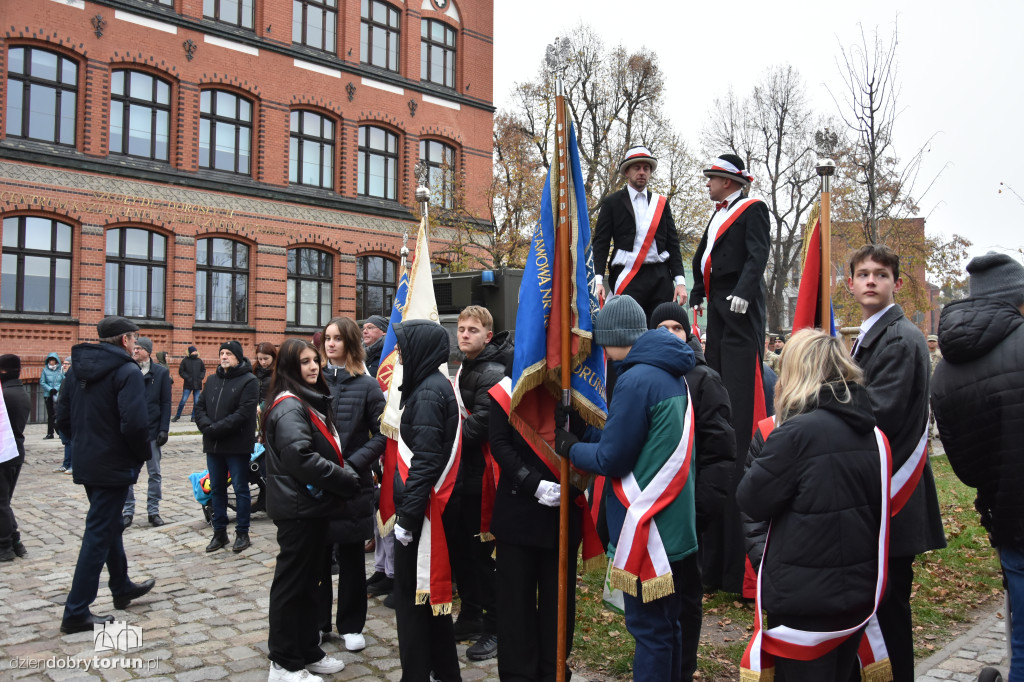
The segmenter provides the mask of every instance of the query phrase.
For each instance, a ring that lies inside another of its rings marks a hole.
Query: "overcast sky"
[[[1024,133],[1021,126],[1024,98],[1020,70],[1024,63],[1024,3],[994,0],[974,2],[862,0],[850,3],[770,2],[696,3],[667,0],[628,3],[605,0],[495,0],[495,105],[504,109],[514,84],[535,77],[548,43],[580,23],[590,24],[609,46],[621,43],[631,50],[645,46],[657,52],[666,77],[666,112],[696,152],[713,100],[726,94],[730,85],[739,97],[748,93],[767,67],[789,63],[801,72],[812,107],[825,114],[839,113],[828,88],[840,98],[843,86],[836,63],[840,46],[860,41],[859,22],[869,34],[877,27],[888,37],[898,22],[899,42],[897,54],[902,108],[894,133],[897,154],[908,157],[934,135],[920,175],[918,193],[941,171],[938,180],[920,202],[929,235],[962,234],[973,242],[972,257],[994,248],[1024,259],[1024,200],[999,188],[1002,181],[1024,196]]]

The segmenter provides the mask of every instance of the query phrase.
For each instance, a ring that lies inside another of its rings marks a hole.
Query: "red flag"
[[[822,261],[821,244],[820,217],[805,239],[805,248],[802,273],[800,281],[796,308],[794,314],[792,328],[793,332],[806,328],[825,328],[820,315]],[[829,321],[829,332],[835,336],[834,319]]]

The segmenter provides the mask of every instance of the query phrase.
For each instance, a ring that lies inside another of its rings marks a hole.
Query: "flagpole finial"
[[[416,201],[422,204],[428,204],[430,197],[430,192],[428,184],[430,168],[426,161],[421,160],[415,166],[414,173],[418,181],[418,185],[415,192]],[[427,207],[423,206],[424,210]]]
[[[832,159],[826,158],[819,158],[816,162],[816,171],[821,179],[823,192],[829,192],[832,178],[836,172],[836,163]]]

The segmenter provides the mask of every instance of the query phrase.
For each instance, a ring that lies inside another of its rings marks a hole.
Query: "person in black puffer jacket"
[[[493,486],[493,471],[489,469],[484,452],[489,440],[489,413],[491,402],[488,391],[505,376],[505,363],[512,357],[513,343],[508,331],[493,334],[493,317],[485,307],[473,305],[462,310],[458,319],[457,336],[459,349],[466,355],[454,380],[461,406],[465,409],[462,431],[462,446],[458,482],[445,516],[452,524],[447,534],[454,538],[449,552],[460,599],[460,613],[454,625],[456,640],[475,639],[465,654],[469,660],[485,660],[497,655],[495,593],[495,568],[493,541],[485,541],[481,534],[490,530],[481,525],[484,478],[489,475]]]
[[[321,352],[328,364],[323,373],[330,392],[333,417],[345,462],[353,467],[359,476],[361,487],[360,494],[345,503],[342,514],[330,523],[327,534],[328,547],[332,547],[339,568],[336,626],[350,652],[366,648],[362,633],[367,613],[367,590],[365,570],[365,542],[373,536],[375,489],[371,468],[383,454],[387,437],[380,433],[380,419],[385,407],[385,398],[376,379],[367,375],[364,363],[364,349],[359,328],[352,319],[339,317],[331,319],[323,330]],[[321,631],[327,633],[332,631],[331,616],[333,599],[330,554],[329,550],[319,593]]]
[[[326,554],[326,536],[328,521],[342,513],[344,501],[360,494],[360,485],[356,472],[343,459],[333,424],[328,388],[320,371],[320,356],[316,347],[303,339],[288,339],[282,345],[264,422],[263,439],[266,446],[268,476],[267,512],[276,525],[279,551],[270,592],[268,649],[271,662],[269,679],[290,679],[285,671],[296,672],[306,669],[315,674],[333,674],[345,668],[343,662],[325,654],[319,645],[317,621],[309,616],[318,609],[317,590]]]
[[[230,474],[236,500],[236,539],[232,549],[238,553],[250,546],[249,533],[251,502],[248,483],[251,454],[255,444],[259,382],[252,372],[251,363],[244,357],[240,342],[228,341],[220,346],[220,364],[216,372],[208,378],[196,406],[196,423],[203,435],[203,445],[210,477],[214,536],[205,551],[213,552],[227,545],[227,481]]]
[[[1009,595],[1012,617],[1010,680],[1024,668],[1024,494],[1024,291],[1024,268],[1008,255],[990,252],[969,262],[970,298],[946,305],[941,313],[938,338],[943,357],[932,378],[932,404],[941,440],[954,472],[963,483],[977,489],[975,504],[994,547],[998,550]]]
[[[22,542],[16,519],[11,506],[12,498],[25,458],[24,439],[24,432],[31,410],[31,401],[20,380],[21,362],[17,355],[5,354],[0,356],[0,384],[2,388],[3,400],[16,448],[16,453],[6,453],[10,458],[0,462],[0,561],[12,561],[15,556],[24,557],[27,551]]]
[[[451,593],[432,595],[448,602],[429,603],[418,594],[417,560],[420,542],[431,543],[432,557],[443,550],[423,530],[428,509],[444,498],[435,494],[434,487],[450,469],[460,417],[454,389],[449,379],[439,368],[447,361],[450,351],[448,332],[438,324],[427,320],[412,320],[394,325],[403,371],[400,406],[403,410],[400,426],[400,438],[411,454],[407,472],[403,477],[401,463],[394,475],[395,535],[395,571],[393,597],[395,606],[403,682],[421,682],[429,679],[431,674],[442,682],[461,682],[461,675],[457,656],[451,613]],[[430,529],[449,524],[431,516]],[[445,577],[431,572],[431,581]]]
[[[206,375],[204,362],[199,356],[198,349],[190,344],[188,348],[188,355],[180,361],[178,372],[183,381],[183,388],[182,397],[177,408],[176,414],[172,420],[176,422],[180,419],[182,412],[190,394],[193,398],[193,413],[190,421],[195,421],[195,411],[200,392]]]
[[[882,526],[882,490],[881,462],[874,429],[876,423],[862,376],[840,341],[820,331],[806,330],[796,333],[784,349],[776,403],[776,426],[760,452],[754,452],[737,488],[736,500],[741,511],[755,522],[771,521],[770,538],[760,570],[760,603],[767,612],[768,628],[781,625],[812,632],[836,631],[857,626],[872,614],[879,571],[879,536]],[[847,680],[855,670],[860,629],[827,654],[808,662],[776,657],[776,677],[790,681]]]

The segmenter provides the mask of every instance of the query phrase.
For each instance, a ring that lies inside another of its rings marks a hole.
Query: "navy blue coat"
[[[155,362],[151,362],[149,373],[142,375],[146,393],[146,401],[150,439],[155,440],[160,432],[168,433],[169,429],[171,406],[171,378],[168,369]]]
[[[73,477],[75,483],[106,488],[135,484],[142,463],[150,459],[151,451],[143,377],[137,364],[123,348],[105,343],[95,344],[78,344],[72,348],[72,366],[65,378],[65,385],[59,394],[57,410],[57,429],[70,438],[75,454]]]

